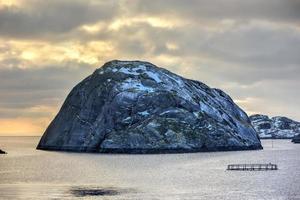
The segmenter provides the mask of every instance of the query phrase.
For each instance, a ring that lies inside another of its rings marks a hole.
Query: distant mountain
[[[283,139],[291,139],[295,137],[296,135],[300,134],[300,122],[295,121],[290,119],[286,117],[281,117],[279,116],[270,118],[266,115],[256,114],[249,117],[253,126],[258,133],[260,137],[260,138],[264,139],[268,138]]]
[[[201,82],[187,79],[147,62],[135,61],[112,61],[107,63],[77,85],[68,96],[58,114],[46,130],[37,148],[48,150],[62,150],[88,152],[115,153],[163,153],[230,150],[246,150],[262,148],[258,135],[251,125],[247,114],[237,106],[227,94],[218,89],[211,88]]]

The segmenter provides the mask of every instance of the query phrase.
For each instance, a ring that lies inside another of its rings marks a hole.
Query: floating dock
[[[271,170],[278,170],[278,166],[276,164],[272,164],[271,163],[267,164],[232,164],[228,165],[227,170],[231,170],[246,171],[254,171]]]

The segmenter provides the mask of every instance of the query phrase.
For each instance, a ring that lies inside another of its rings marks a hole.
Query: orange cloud
[[[16,118],[14,119],[0,119],[0,137],[1,135],[3,136],[7,135],[12,136],[24,136],[41,135],[44,131],[49,122],[49,118],[38,118],[34,119],[30,118]]]

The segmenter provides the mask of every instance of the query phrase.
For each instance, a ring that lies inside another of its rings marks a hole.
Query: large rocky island
[[[88,152],[117,153],[172,153],[229,150],[245,150],[262,149],[258,135],[252,126],[246,113],[237,106],[227,94],[220,90],[211,88],[201,82],[187,79],[172,73],[165,69],[157,67],[151,63],[138,61],[112,61],[107,63],[74,87],[68,96],[58,114],[48,127],[36,148],[46,150],[58,150]]]
[[[259,134],[260,138],[265,139],[291,139],[295,137],[296,135],[300,134],[300,123],[286,117],[281,117],[279,116],[270,118],[266,115],[256,114],[249,117],[253,126]]]

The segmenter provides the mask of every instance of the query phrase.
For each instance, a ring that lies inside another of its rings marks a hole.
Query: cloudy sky
[[[118,1],[74,0],[53,0],[49,1],[39,0],[0,0],[0,135],[41,135],[62,104],[67,94],[74,85],[106,62],[113,59],[136,60],[146,60],[186,77],[202,81],[212,87],[220,88],[228,93],[248,114],[257,113],[264,113],[272,116],[281,115],[300,120],[300,78],[300,0],[191,0],[187,1],[177,0],[122,0]]]

